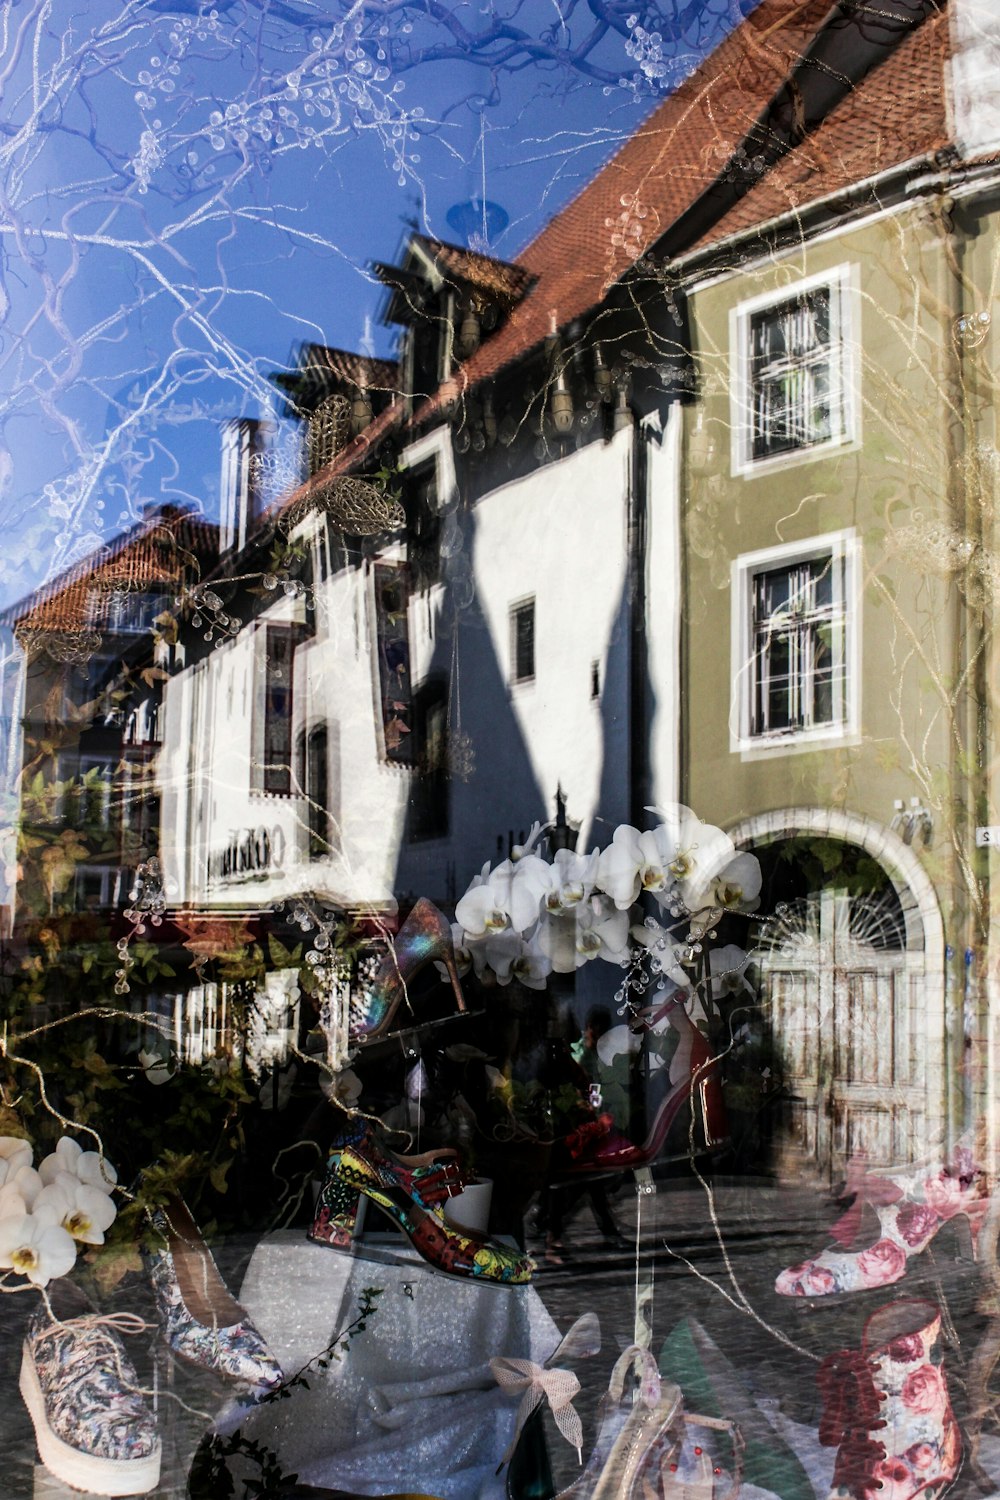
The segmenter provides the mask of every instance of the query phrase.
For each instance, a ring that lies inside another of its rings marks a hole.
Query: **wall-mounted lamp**
[[[595,343],[594,348],[594,385],[600,401],[604,403],[610,403],[613,391],[613,378],[611,369],[606,363],[600,343]]]
[[[909,808],[905,807],[902,799],[894,799],[894,814],[890,824],[891,830],[899,833],[904,844],[910,846],[917,838],[926,847],[930,846],[933,835],[933,815],[921,802],[919,797],[911,797]]]
[[[552,393],[550,406],[553,423],[558,434],[563,435],[569,434],[573,428],[574,414],[572,395],[568,388],[562,368],[557,375],[555,388]]]
[[[497,439],[498,425],[494,407],[492,391],[487,390],[483,396],[482,419],[483,432],[488,446],[493,446]]]
[[[479,313],[475,304],[469,304],[466,310],[460,326],[458,338],[458,352],[463,359],[470,357],[479,346],[481,335],[481,325]]]
[[[354,434],[362,432],[373,420],[373,410],[371,401],[366,387],[358,386],[351,405],[351,423]]]

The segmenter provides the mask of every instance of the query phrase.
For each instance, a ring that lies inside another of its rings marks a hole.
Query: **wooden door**
[[[880,1166],[915,1159],[925,1148],[927,1049],[943,1045],[943,1039],[927,1036],[928,1017],[922,1014],[924,955],[906,946],[906,935],[890,901],[883,897],[861,898],[830,889],[791,904],[765,935],[760,967],[762,1005],[770,1028],[775,1067],[784,1084],[777,1148],[778,1165],[834,1180],[842,1176],[847,1159],[860,1156]]]

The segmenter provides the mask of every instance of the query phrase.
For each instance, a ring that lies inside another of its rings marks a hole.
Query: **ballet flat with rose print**
[[[857,1192],[854,1203],[833,1228],[833,1238],[843,1247],[855,1241],[865,1205],[875,1210],[881,1231],[879,1237],[862,1251],[841,1249],[835,1246],[802,1263],[781,1271],[774,1286],[780,1296],[817,1297],[884,1287],[903,1279],[910,1259],[925,1250],[943,1226],[964,1215],[970,1227],[974,1254],[989,1209],[991,1186],[986,1173],[977,1164],[969,1147],[959,1146],[947,1166],[878,1175],[852,1169],[848,1184]]]

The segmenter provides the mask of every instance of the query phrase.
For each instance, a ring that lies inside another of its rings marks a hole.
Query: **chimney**
[[[263,424],[255,419],[239,418],[224,422],[221,431],[220,548],[222,554],[243,549],[260,516],[261,500],[259,478],[254,460],[260,454],[263,444]]]
[[[1000,151],[1000,9],[995,0],[952,0],[949,6],[951,33],[950,83],[953,137],[962,157],[967,159]]]

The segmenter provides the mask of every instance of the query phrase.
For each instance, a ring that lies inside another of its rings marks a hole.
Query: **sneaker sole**
[[[101,1496],[120,1497],[144,1494],[156,1487],[160,1476],[162,1450],[159,1441],[151,1454],[142,1458],[122,1460],[104,1458],[77,1450],[56,1435],[47,1419],[44,1398],[29,1347],[25,1342],[19,1380],[19,1389],[33,1424],[39,1456],[44,1467],[56,1478],[73,1488]]]

